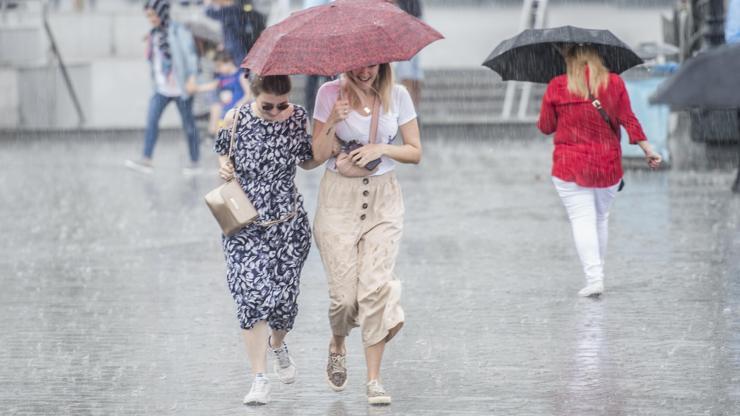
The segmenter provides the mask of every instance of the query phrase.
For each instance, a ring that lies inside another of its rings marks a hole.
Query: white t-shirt
[[[162,59],[162,53],[159,47],[159,33],[153,35],[152,43],[153,49],[152,56],[154,68],[154,74],[157,92],[167,97],[178,97],[183,95],[181,90],[176,81],[172,71],[168,74],[164,74]]]
[[[412,100],[406,88],[400,85],[394,85],[392,91],[390,112],[386,112],[385,108],[381,105],[377,131],[377,138],[375,143],[391,144],[395,140],[399,126],[403,125],[417,117]],[[353,140],[367,145],[372,115],[365,116],[353,110],[351,110],[347,119],[336,124],[336,134],[339,139],[348,142]],[[328,119],[339,95],[340,85],[340,80],[335,80],[322,85],[317,94],[313,117],[324,124]],[[394,169],[396,163],[387,156],[382,156],[381,163],[373,176],[381,175]],[[335,158],[331,158],[325,163],[328,170],[336,171],[336,166]]]

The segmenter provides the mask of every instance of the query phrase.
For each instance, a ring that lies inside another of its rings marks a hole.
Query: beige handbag
[[[205,201],[226,236],[230,236],[236,233],[242,228],[255,221],[258,217],[258,213],[244,191],[236,178],[236,172],[234,176],[228,181],[206,194]],[[231,162],[235,166],[233,158],[233,150],[235,145],[236,129],[238,122],[238,118],[244,105],[239,108],[234,118],[228,155]]]
[[[335,166],[337,170],[342,176],[349,177],[364,177],[376,172],[382,159],[379,158],[370,162],[364,167],[356,165],[350,158],[349,153],[358,148],[363,146],[356,142],[352,142],[348,144],[344,144],[341,152],[336,158]],[[376,96],[374,103],[372,113],[370,134],[368,140],[369,143],[375,143],[376,141],[378,123],[380,106],[380,101]]]

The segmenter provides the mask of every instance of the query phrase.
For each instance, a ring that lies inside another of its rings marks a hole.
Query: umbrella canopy
[[[732,44],[719,47],[700,54],[690,59],[671,77],[660,85],[655,93],[650,99],[651,103],[661,103],[668,104],[675,108],[687,108],[698,107],[709,109],[735,109],[740,108],[740,44]]]
[[[643,63],[642,59],[623,42],[608,30],[588,29],[570,26],[542,29],[528,29],[515,36],[500,43],[486,59],[483,64],[500,74],[503,80],[513,80],[546,83],[553,78],[566,72],[565,60],[556,47],[559,44],[567,43],[580,44],[589,44],[597,49],[607,68],[613,72],[620,73],[632,67]]]
[[[241,66],[262,75],[295,74],[309,74],[330,76],[356,68],[388,62],[409,60],[425,46],[444,37],[425,23],[384,0],[338,0],[327,5],[314,7],[294,13],[283,21],[266,29],[261,35],[243,62]]]
[[[219,44],[223,42],[223,36],[221,31],[209,24],[202,22],[193,20],[184,23],[185,27],[190,31],[194,38],[201,39],[208,42],[215,44]]]

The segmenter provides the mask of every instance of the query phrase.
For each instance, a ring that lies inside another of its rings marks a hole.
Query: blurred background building
[[[544,86],[524,83],[503,83],[496,74],[481,67],[481,62],[497,43],[527,27],[553,27],[567,24],[608,29],[629,44],[646,60],[647,64],[625,74],[636,110],[651,138],[663,149],[672,126],[667,108],[647,105],[647,98],[674,66],[701,50],[723,43],[726,0],[518,0],[424,0],[424,19],[447,37],[422,51],[422,65],[426,74],[420,111],[428,135],[447,137],[489,137],[493,128],[501,135],[512,129],[532,134]],[[139,0],[0,0],[0,124],[0,128],[32,130],[59,129],[143,129],[150,89],[144,39],[149,28]],[[709,112],[699,110],[689,113],[691,137],[696,141],[721,142],[737,140],[737,117],[735,111]],[[218,23],[205,17],[201,0],[173,0],[173,17],[202,32],[219,33]],[[299,0],[259,0],[254,2],[256,9],[268,16],[268,24],[275,23],[302,6]],[[179,124],[175,109],[168,109],[161,124],[165,128],[177,128]],[[303,77],[295,77],[296,90],[292,98],[301,104]],[[196,103],[196,112],[205,113],[206,108]],[[628,157],[634,149],[624,147]]]

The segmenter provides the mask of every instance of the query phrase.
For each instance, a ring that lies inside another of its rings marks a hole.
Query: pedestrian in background
[[[661,156],[654,152],[632,110],[624,82],[618,74],[609,72],[595,48],[585,45],[568,45],[561,49],[566,63],[567,73],[553,78],[549,83],[543,98],[538,127],[544,134],[554,134],[552,180],[569,216],[577,250],[586,279],[586,286],[578,292],[582,296],[598,296],[604,292],[604,265],[607,247],[609,210],[623,181],[623,172],[621,163],[620,126],[626,129],[631,144],[638,144],[644,151],[649,167],[654,169],[660,166]],[[595,98],[609,117],[608,122],[595,106]]]
[[[318,75],[307,75],[305,87],[305,104],[309,115],[313,115],[315,102],[316,94],[320,85],[327,81],[326,77]],[[303,5],[303,10],[313,7],[324,5],[329,3],[329,0],[304,0]]]
[[[249,90],[249,82],[247,78],[239,68],[235,66],[232,57],[225,51],[219,51],[214,55],[215,73],[215,78],[213,81],[198,85],[196,92],[215,92],[216,98],[215,102],[211,105],[209,119],[209,134],[215,134],[223,125],[223,119],[228,111],[236,107],[246,101],[250,97]]]
[[[159,123],[163,112],[168,104],[173,101],[176,103],[187,138],[190,160],[190,164],[182,170],[184,175],[199,174],[199,139],[193,114],[193,93],[197,87],[196,80],[198,69],[198,60],[192,35],[183,25],[170,19],[170,5],[168,0],[147,0],[144,9],[152,28],[147,38],[147,57],[149,61],[154,92],[150,100],[147,118],[143,154],[140,160],[126,160],[126,167],[145,173],[152,173],[152,159],[159,132]]]
[[[221,23],[224,41],[223,47],[231,56],[236,66],[240,67],[243,60],[252,46],[266,26],[266,17],[257,11],[254,6],[252,0],[205,0],[205,15]]]
[[[265,376],[267,348],[274,357],[274,370],[282,383],[293,383],[296,375],[296,366],[283,339],[293,327],[298,311],[297,299],[299,294],[300,274],[311,245],[310,228],[302,197],[295,186],[296,164],[307,170],[319,165],[312,160],[311,136],[308,131],[309,120],[305,109],[288,101],[291,84],[289,76],[265,76],[254,76],[250,86],[254,96],[254,101],[228,113],[225,120],[226,126],[221,130],[215,143],[215,150],[219,154],[220,176],[225,180],[231,179],[234,175],[258,212],[260,218],[232,236],[223,236],[223,248],[227,266],[227,282],[237,307],[237,317],[243,332],[253,378],[251,389],[244,399],[244,403],[250,405],[267,404],[270,400],[270,380]],[[234,120],[236,118],[236,131],[234,139],[233,161],[228,157]],[[272,332],[268,337],[268,325]]]
[[[740,0],[729,0],[727,3],[727,11],[725,21],[725,43],[736,43],[740,42]]]
[[[316,241],[328,280],[330,299],[329,319],[332,332],[327,363],[327,379],[332,389],[339,392],[346,387],[347,377],[345,340],[353,327],[361,326],[367,369],[366,391],[369,404],[390,404],[391,397],[381,383],[380,374],[382,358],[386,345],[402,327],[405,316],[400,305],[401,285],[394,272],[403,227],[404,207],[401,189],[395,174],[395,163],[419,163],[422,152],[416,114],[411,98],[405,88],[394,83],[390,64],[386,63],[356,69],[343,74],[340,79],[325,83],[319,90],[315,105],[313,153],[317,162],[326,162],[326,171],[321,181],[314,227]],[[365,177],[345,177],[336,170],[337,138],[344,143],[354,141],[364,145],[339,157],[350,158],[356,166],[363,167],[380,157],[381,163]],[[370,139],[373,107],[379,106],[376,138]],[[403,138],[403,145],[393,144],[399,128]]]
[[[417,53],[411,60],[396,63],[395,68],[395,74],[401,84],[405,86],[409,92],[413,101],[415,107],[419,108],[421,101],[421,92],[424,75],[420,62],[420,57]],[[420,0],[390,0],[403,10],[413,16],[420,19],[422,18],[422,6]]]

